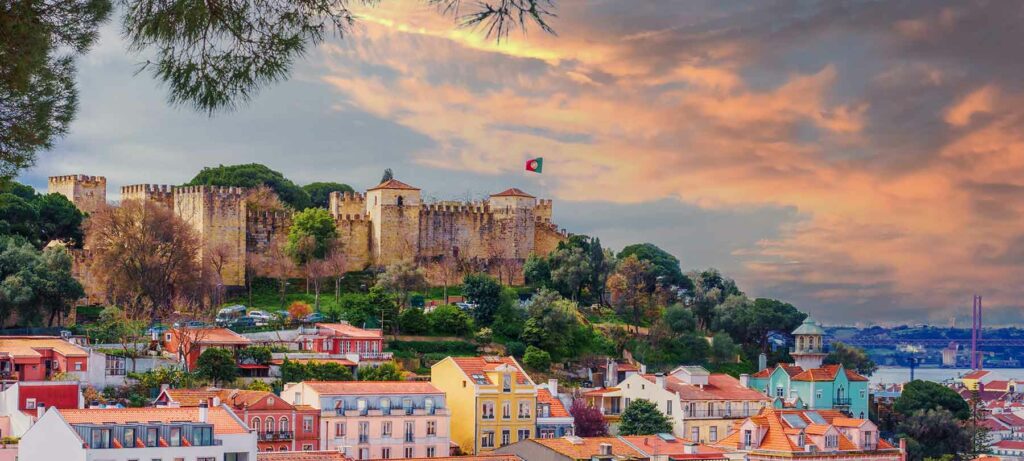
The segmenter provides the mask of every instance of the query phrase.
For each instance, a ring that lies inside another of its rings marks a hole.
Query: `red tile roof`
[[[1024,450],[1024,441],[1020,440],[1000,440],[994,444],[995,447],[1005,449]]]
[[[724,400],[735,401],[739,400],[750,401],[768,401],[772,400],[759,391],[743,386],[737,379],[725,374],[710,374],[708,378],[708,384],[703,386],[689,384],[674,376],[665,376],[667,389],[676,393],[680,399],[688,401],[697,400]],[[644,378],[655,383],[657,378],[653,375],[644,375]]]
[[[866,421],[861,419],[859,425],[856,419],[844,417],[841,412],[834,410],[779,410],[772,407],[766,407],[756,416],[746,419],[765,429],[765,435],[757,449],[795,453],[804,452],[803,448],[796,445],[791,438],[802,431],[811,435],[824,435],[832,426],[857,427]],[[735,430],[715,445],[732,449],[739,449],[740,439],[739,431]],[[858,449],[855,444],[839,432],[839,451],[853,451]],[[802,429],[792,426],[784,420],[783,415],[796,415],[806,425]],[[810,411],[816,411],[828,424],[817,424],[805,415]],[[892,449],[891,445],[879,439],[878,449]],[[745,423],[738,422],[737,427]]]
[[[564,437],[562,438],[534,439],[529,440],[546,447],[573,460],[590,460],[595,456],[601,454],[601,444],[607,444],[611,445],[612,454],[616,456],[637,459],[647,458],[623,441],[616,437]]]
[[[791,377],[803,372],[803,368],[793,364],[783,364],[779,363],[773,368],[766,368],[752,375],[752,377],[757,378],[765,378],[769,377],[773,373],[775,369],[781,367]]]
[[[409,185],[395,179],[390,179],[390,180],[383,182],[372,188],[367,190],[370,191],[384,189],[411,190],[420,190],[420,189]]]
[[[15,358],[42,358],[41,350],[52,350],[57,353],[66,357],[87,357],[88,353],[82,348],[59,337],[31,336],[5,336],[0,338],[0,354],[7,354]]]
[[[550,417],[569,417],[570,415],[560,400],[556,398],[546,389],[538,389],[537,400],[537,404],[546,404],[550,405]]]
[[[308,381],[303,383],[320,394],[327,395],[382,395],[387,394],[391,395],[398,394],[442,394],[443,392],[429,382],[421,381],[327,381],[320,382],[313,381]]]
[[[158,422],[166,423],[188,421],[199,422],[199,408],[176,408],[156,407],[152,408],[91,409],[66,409],[58,410],[66,422],[70,424],[98,424],[111,423],[116,424]],[[215,434],[243,434],[248,432],[248,428],[241,424],[229,411],[222,407],[215,407],[208,410],[207,422],[213,425]]]
[[[992,414],[991,417],[995,418],[1000,421],[1010,426],[1017,427],[1024,427],[1024,419],[1017,415],[1012,413],[999,413],[997,414]]]
[[[240,335],[229,329],[225,328],[201,328],[194,334],[190,334],[190,339],[196,339],[195,343],[207,345],[247,345],[251,343],[249,339]]]
[[[961,379],[978,379],[982,378],[991,372],[987,370],[974,370],[964,375]]]
[[[535,197],[517,188],[511,188],[496,194],[492,194],[491,197],[500,196],[511,196],[520,197],[533,198]]]
[[[302,358],[300,359],[292,358],[287,359],[292,362],[304,364],[311,363],[336,363],[345,366],[356,366],[358,364],[350,360],[341,358]],[[284,359],[275,359],[270,362],[275,365],[280,365],[284,363]]]
[[[622,438],[638,450],[647,456],[658,455],[667,455],[674,458],[678,455],[686,455],[687,457],[691,455],[686,452],[691,441],[687,439],[677,438],[669,441],[657,436],[623,436]],[[697,458],[679,458],[682,459],[719,459],[724,458],[724,450],[704,445],[696,445],[696,451],[693,455],[702,455]]]
[[[793,381],[834,381],[840,368],[840,365],[825,365],[819,368],[806,370],[792,377]],[[862,376],[853,371],[843,368],[847,378],[850,381],[869,381],[868,378]]]
[[[332,336],[337,336],[351,338],[378,339],[383,337],[381,330],[372,330],[356,327],[346,323],[317,323],[318,333],[320,329],[326,330]]]
[[[343,452],[336,450],[328,450],[324,451],[309,451],[259,452],[257,454],[257,461],[352,461]]]
[[[607,393],[611,393],[620,391],[620,388],[616,387],[612,387],[608,388],[599,388],[587,391],[582,394],[585,396],[593,396],[602,395]]]
[[[519,384],[528,384],[532,382],[513,357],[450,357],[459,368],[463,370],[467,377],[472,378],[474,374],[486,376],[486,371],[493,371],[503,365],[508,365],[512,367],[516,370],[516,382]],[[490,384],[498,384],[492,382]]]

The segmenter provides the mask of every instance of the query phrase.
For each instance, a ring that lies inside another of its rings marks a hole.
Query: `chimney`
[[[198,409],[199,417],[199,422],[206,423],[208,419],[208,407],[207,402],[203,401],[199,403]]]
[[[662,373],[657,373],[655,376],[655,380],[658,387],[664,389],[666,386],[666,379],[664,374]]]
[[[160,391],[161,393],[169,389],[171,385],[164,383],[160,385]]]
[[[36,415],[37,419],[42,417],[44,415],[46,407],[44,402],[38,402],[36,407],[37,413]]]
[[[767,359],[766,354],[762,353],[758,355],[758,371],[761,371],[767,368]]]
[[[640,367],[640,373],[642,374],[646,374],[647,372],[647,368],[645,364],[641,364]]]
[[[907,443],[905,438],[900,438],[899,443],[900,457],[901,461],[906,461],[907,459]]]
[[[746,387],[744,388],[749,387],[749,381],[750,375],[745,373],[741,374],[740,373],[739,380],[741,386]]]
[[[218,395],[211,398],[212,402],[212,407],[218,407],[221,405],[221,401]]]
[[[558,380],[553,378],[548,380],[548,389],[552,395],[553,396],[557,396],[558,392]]]
[[[688,442],[684,444],[684,453],[687,454],[697,454],[698,450],[698,444],[693,442]]]
[[[612,445],[609,443],[601,443],[600,446],[600,454],[604,456],[611,456],[612,454]]]

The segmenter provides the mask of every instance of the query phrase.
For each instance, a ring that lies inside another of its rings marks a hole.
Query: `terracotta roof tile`
[[[996,414],[992,414],[991,417],[995,418],[1008,425],[1015,427],[1024,427],[1024,419],[1017,415],[1012,413],[1000,413]]]
[[[503,365],[508,365],[513,367],[516,371],[516,380],[518,384],[528,384],[532,383],[528,376],[512,357],[450,357],[460,369],[462,369],[466,376],[472,378],[474,374],[478,374],[486,376],[486,371],[492,371]],[[493,382],[490,384],[498,384]]]
[[[305,384],[315,391],[323,395],[368,395],[421,394],[442,394],[443,392],[429,382],[417,381],[332,381],[328,382],[306,381]]]
[[[769,377],[776,370],[774,369],[781,367],[790,377],[795,376],[803,372],[803,368],[794,364],[783,364],[781,363],[776,365],[776,367],[770,368],[766,368],[752,375],[752,377],[759,378],[765,378]]]
[[[688,444],[692,443],[689,439],[677,438],[673,440],[669,441],[657,436],[652,435],[650,436],[622,436],[621,438],[625,440],[642,453],[648,456],[655,455],[667,455],[674,457],[677,455],[687,455]],[[719,456],[724,454],[723,450],[705,445],[696,445],[697,455],[702,455],[697,459],[720,459]]]
[[[611,445],[612,455],[637,459],[646,458],[643,454],[635,450],[623,441],[616,437],[580,437],[565,438],[535,439],[529,439],[558,453],[575,460],[588,460],[601,453],[601,445],[606,443]],[[573,440],[580,442],[574,444]]]
[[[991,372],[987,370],[974,370],[964,375],[961,379],[978,379],[982,378]]]
[[[218,395],[219,390],[187,389],[167,389],[162,392],[167,395],[171,402],[175,402],[181,407],[197,407],[201,402],[206,401]]]
[[[691,401],[695,400],[762,401],[770,401],[770,399],[759,391],[743,386],[737,379],[725,374],[710,374],[708,378],[708,384],[703,387],[689,384],[674,376],[666,376],[666,388],[676,393],[682,400]],[[652,382],[656,382],[655,375],[644,375],[644,378]]]
[[[195,329],[196,333],[182,333],[181,336],[187,336],[189,340],[195,340],[194,342],[198,344],[211,345],[247,345],[251,343],[249,339],[236,333],[230,329],[215,327],[211,328],[205,327]]]
[[[537,404],[546,404],[550,405],[550,417],[566,417],[570,416],[563,403],[552,395],[547,389],[538,389],[537,400]]]
[[[372,188],[367,190],[370,191],[384,189],[411,190],[420,190],[420,189],[409,185],[395,179],[390,179],[390,180],[383,182]]]
[[[199,408],[175,408],[157,407],[153,408],[90,409],[64,409],[58,410],[65,421],[71,424],[95,424],[112,423],[116,424],[154,422],[161,422],[166,423],[188,421],[195,422],[199,421]],[[248,428],[241,424],[229,411],[222,407],[209,408],[207,421],[214,426],[214,433],[219,435],[228,434],[243,434],[248,432]]]
[[[1007,449],[1024,450],[1024,441],[1020,440],[1000,440],[994,444],[995,447],[1000,448]]]
[[[257,461],[352,461],[343,452],[336,450],[328,450],[326,451],[295,451],[273,452],[257,452]]]
[[[535,197],[517,188],[511,188],[496,194],[492,194],[491,197],[500,196],[513,196],[520,197],[533,198]]]
[[[356,366],[358,364],[350,360],[342,358],[303,358],[299,359],[293,358],[289,358],[288,361],[302,364],[313,363],[336,363],[343,366]],[[275,359],[270,362],[275,365],[280,365],[284,363],[284,359]]]
[[[4,336],[0,338],[0,354],[7,354],[16,358],[38,358],[43,355],[38,350],[52,350],[57,353],[69,357],[87,357],[88,353],[84,349],[61,338],[57,337],[35,336]]]
[[[383,337],[381,330],[375,330],[359,328],[349,324],[343,323],[316,323],[318,330],[325,329],[333,333],[332,336],[336,336],[352,338],[378,339]]]

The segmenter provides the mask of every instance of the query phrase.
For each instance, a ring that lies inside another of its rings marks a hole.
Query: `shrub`
[[[472,328],[472,321],[468,314],[462,311],[458,307],[451,305],[443,305],[437,307],[427,315],[432,329],[436,334],[461,336],[469,332]]]
[[[546,371],[550,369],[551,361],[551,357],[548,352],[533,346],[528,346],[523,356],[523,363],[530,368],[537,371]]]
[[[220,383],[225,383],[230,382],[237,378],[238,369],[233,356],[231,352],[225,349],[217,348],[211,348],[204,351],[197,360],[196,371],[200,376],[210,380],[216,385]]]
[[[399,321],[401,331],[407,334],[414,334],[412,335],[422,334],[428,332],[430,325],[426,315],[421,308],[409,308],[400,314]]]
[[[506,354],[517,357],[523,357],[526,351],[527,347],[524,343],[517,341],[510,341],[505,344],[506,348]]]
[[[288,307],[288,311],[291,318],[296,320],[300,320],[309,315],[313,312],[312,308],[308,303],[301,301],[293,301]]]

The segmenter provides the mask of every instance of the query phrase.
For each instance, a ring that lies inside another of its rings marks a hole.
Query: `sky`
[[[80,112],[68,135],[19,179],[44,189],[47,176],[78,173],[107,176],[111,199],[127,183],[181,184],[205,166],[259,162],[298,182],[340,181],[362,190],[375,184],[386,167],[399,179],[422,188],[426,199],[476,199],[512,186],[555,201],[554,221],[571,232],[593,235],[615,251],[630,243],[652,242],[678,256],[685,271],[716,266],[750,296],[784,299],[826,324],[968,324],[972,294],[984,295],[987,325],[1024,322],[1024,61],[1015,50],[1024,42],[1024,5],[1016,2],[983,1],[821,2],[730,2],[696,1],[560,1],[551,36],[534,27],[499,44],[418,2],[386,2],[358,10],[359,22],[351,35],[328,41],[297,63],[290,80],[262,91],[251,103],[214,117],[166,104],[166,89],[146,74],[134,75],[142,56],[127,54],[115,23],[104,27],[99,44],[79,61]],[[524,172],[526,159],[544,156],[543,174]]]

